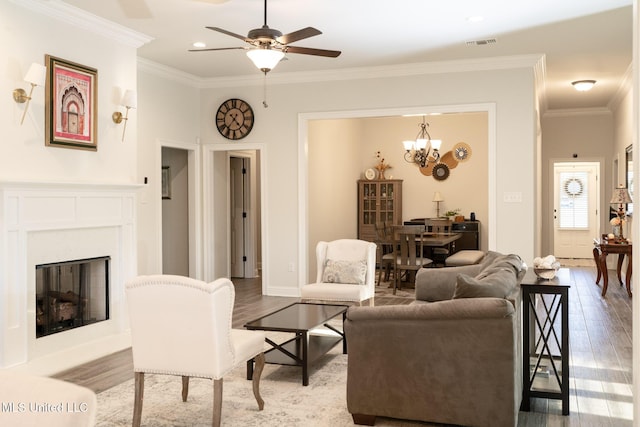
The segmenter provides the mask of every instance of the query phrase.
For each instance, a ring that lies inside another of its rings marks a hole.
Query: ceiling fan
[[[260,28],[250,30],[246,37],[226,30],[218,27],[205,27],[208,29],[242,40],[251,46],[239,47],[196,49],[188,50],[194,52],[226,50],[241,49],[246,50],[249,57],[256,66],[266,74],[275,67],[284,56],[285,53],[291,53],[330,57],[334,58],[340,55],[341,51],[330,50],[292,46],[289,44],[311,37],[322,34],[322,32],[312,27],[307,27],[284,35],[278,30],[270,28],[267,24],[267,0],[264,0],[264,25]]]

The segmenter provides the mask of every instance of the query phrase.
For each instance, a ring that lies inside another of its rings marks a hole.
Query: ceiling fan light
[[[270,49],[256,48],[258,49],[251,49],[246,52],[247,55],[257,68],[266,73],[274,68],[284,56],[283,52],[278,50]]]
[[[572,82],[572,84],[577,91],[588,91],[592,89],[596,82],[595,80],[578,80],[580,81],[576,81]]]

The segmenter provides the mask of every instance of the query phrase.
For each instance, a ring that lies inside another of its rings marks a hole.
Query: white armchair
[[[23,427],[41,426],[54,427],[91,427],[95,425],[97,410],[97,401],[95,393],[90,389],[57,379],[16,372],[0,371],[0,401],[2,405],[0,412],[0,426]],[[46,410],[44,405],[50,406],[53,410]]]
[[[316,246],[317,269],[316,283],[303,285],[300,291],[302,300],[342,301],[361,302],[374,297],[375,289],[376,244],[371,242],[353,239],[342,239],[329,242],[320,241]]]
[[[232,329],[232,315],[235,296],[234,286],[229,279],[221,279],[208,283],[185,277],[168,275],[154,275],[135,278],[126,284],[126,291],[131,327],[133,360],[135,376],[135,394],[133,426],[138,427],[141,421],[145,373],[164,374],[182,376],[182,400],[187,401],[189,377],[213,378],[213,426],[219,426],[221,418],[222,388],[223,377],[236,366],[255,358],[256,364],[253,380],[253,392],[261,411],[264,404],[259,392],[259,382],[264,363],[263,349],[265,338],[264,332]]]

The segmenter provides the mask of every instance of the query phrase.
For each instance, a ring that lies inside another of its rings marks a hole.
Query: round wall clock
[[[249,134],[252,129],[254,122],[254,114],[252,109],[249,104],[242,100],[233,98],[225,101],[220,105],[216,114],[216,126],[221,135],[230,140],[238,140],[243,138]]]

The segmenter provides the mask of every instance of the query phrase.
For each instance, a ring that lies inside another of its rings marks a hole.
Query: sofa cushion
[[[507,298],[514,290],[517,285],[516,273],[511,268],[503,268],[492,270],[492,272],[481,278],[476,278],[463,274],[457,276],[455,289],[453,299],[464,298],[481,298],[485,297],[502,298]]]
[[[332,260],[328,258],[323,271],[322,282],[327,283],[334,283],[349,284],[364,285],[366,276],[366,263],[364,260],[358,261]]]

